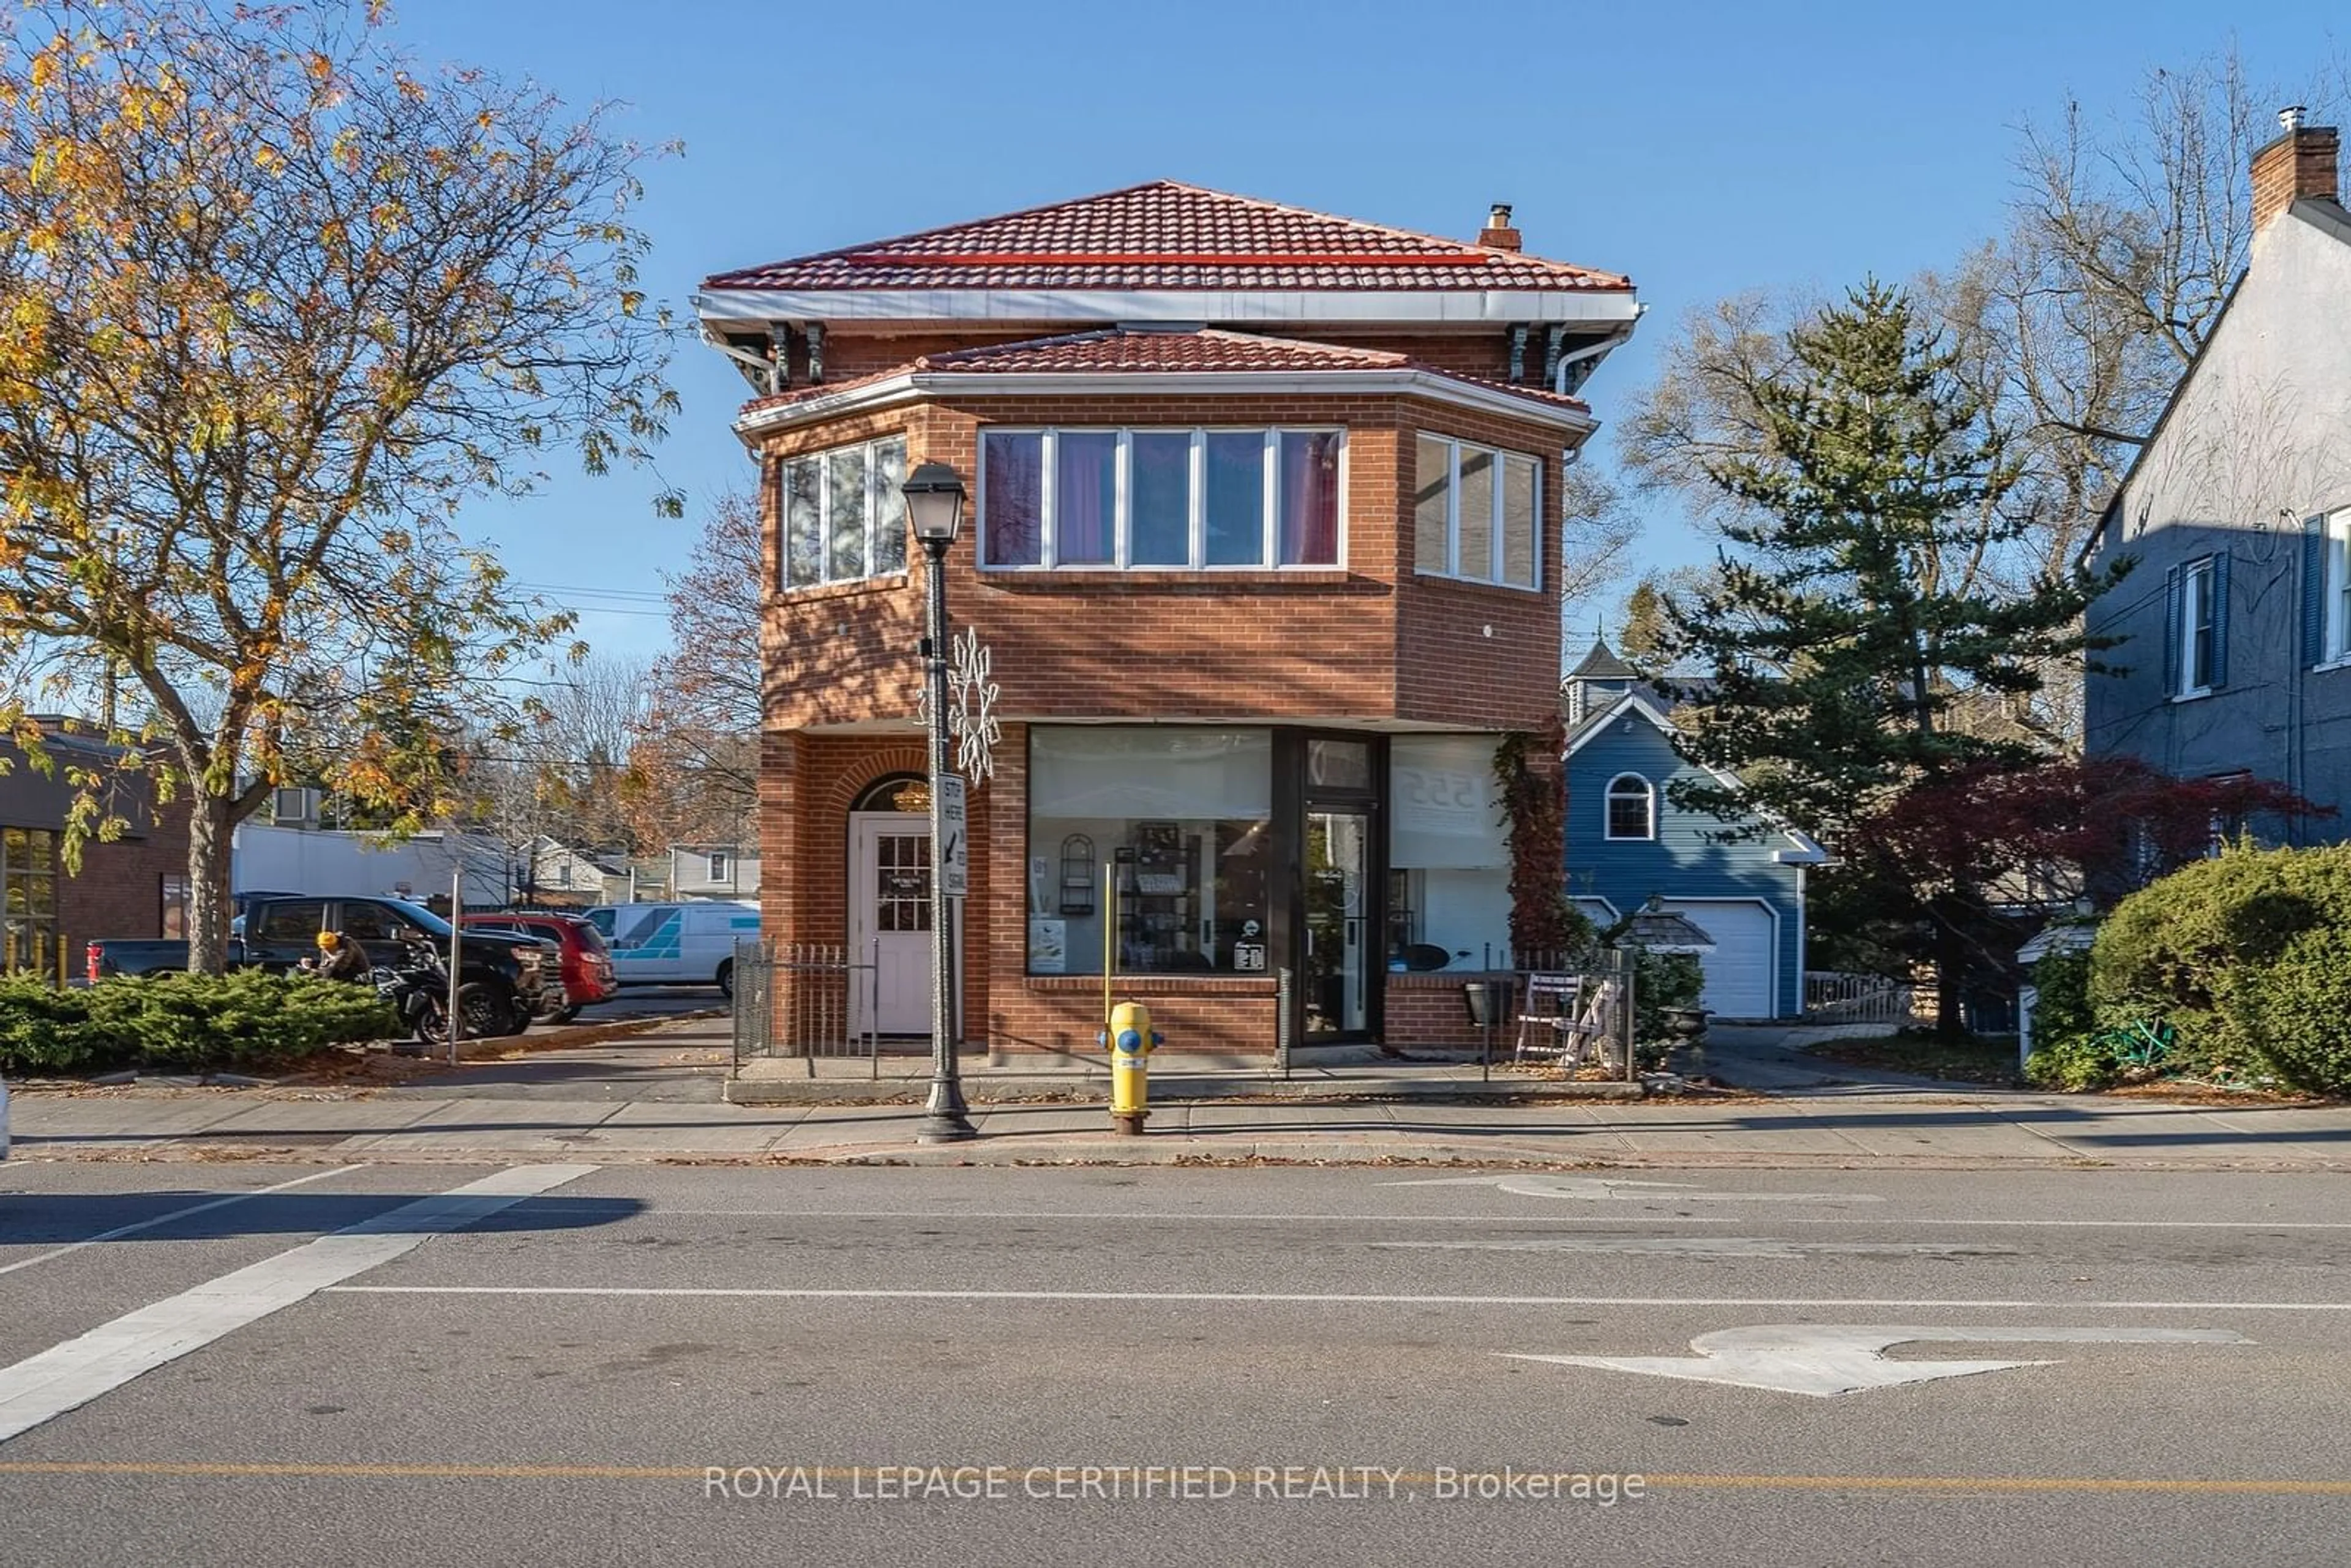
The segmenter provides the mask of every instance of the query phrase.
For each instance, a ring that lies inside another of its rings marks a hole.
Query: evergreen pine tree
[[[2021,476],[2004,439],[1955,373],[1956,360],[1900,291],[1871,281],[1790,334],[1791,372],[1759,390],[1756,449],[1709,468],[1710,478],[1742,507],[1713,580],[1695,595],[1667,594],[1656,664],[1683,676],[1662,684],[1693,713],[1678,745],[1693,762],[1740,775],[1744,787],[1677,783],[1675,802],[1723,818],[1728,834],[1769,832],[1756,810],[1835,846],[1846,831],[1908,789],[1990,763],[2026,767],[2040,754],[2028,740],[1981,722],[2003,699],[2036,693],[2048,663],[2095,651],[2080,631],[2082,611],[2103,585],[2081,574],[2041,580],[2022,594],[1997,594],[1975,566],[2024,537],[2033,519],[2007,506]],[[1982,900],[1972,886],[1916,887],[1935,925],[1946,1029],[1956,1029],[1957,978]]]

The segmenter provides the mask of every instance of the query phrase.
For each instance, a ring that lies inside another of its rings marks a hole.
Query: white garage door
[[[1706,975],[1701,1003],[1717,1016],[1728,1019],[1768,1019],[1775,1016],[1773,922],[1767,907],[1746,902],[1717,903],[1664,900],[1666,909],[1683,915],[1704,929],[1713,939],[1717,950],[1699,958]]]

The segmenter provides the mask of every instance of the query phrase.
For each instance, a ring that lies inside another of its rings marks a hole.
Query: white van
[[[731,998],[736,943],[758,939],[761,921],[758,907],[732,902],[701,902],[632,904],[592,907],[584,913],[606,939],[616,981],[621,985],[715,985]]]

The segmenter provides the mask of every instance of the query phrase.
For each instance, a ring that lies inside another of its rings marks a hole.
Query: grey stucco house
[[[2135,557],[2133,573],[2091,609],[2089,630],[2127,639],[2104,659],[2126,669],[2087,679],[2085,749],[2092,756],[2130,754],[2180,778],[2249,775],[2282,783],[2314,802],[2351,813],[2351,215],[2338,201],[2336,130],[2302,126],[2298,110],[2280,115],[2285,132],[2254,155],[2252,262],[2103,518],[2086,553],[2093,567]],[[2289,842],[2341,839],[2347,824],[2340,815],[2283,824]]]

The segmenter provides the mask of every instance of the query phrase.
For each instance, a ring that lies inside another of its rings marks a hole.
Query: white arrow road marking
[[[2251,1344],[2256,1343],[2229,1330],[2064,1327],[1951,1327],[1780,1324],[1719,1330],[1690,1340],[1695,1357],[1613,1357],[1510,1354],[1507,1358],[1606,1369],[1826,1397],[1903,1384],[1949,1378],[2014,1367],[2055,1364],[2048,1361],[1886,1361],[1880,1353],[1892,1345],[1912,1343]]]
[[[430,1237],[465,1228],[511,1206],[594,1172],[590,1165],[545,1165],[510,1168],[363,1220],[113,1320],[0,1371],[0,1444],[279,1310],[412,1251]]]
[[[1376,1249],[1402,1249],[1625,1254],[1722,1260],[1789,1260],[1815,1256],[1970,1258],[2015,1255],[2016,1248],[1959,1244],[1850,1241],[1805,1241],[1764,1238],[1691,1236],[1640,1237],[1582,1236],[1486,1241],[1376,1241],[1369,1244]]]
[[[1447,1178],[1426,1178],[1381,1183],[1391,1186],[1489,1186],[1520,1196],[1573,1199],[1694,1202],[1728,1202],[1882,1203],[1878,1196],[1864,1194],[1796,1193],[1764,1190],[1729,1192],[1695,1190],[1685,1184],[1527,1173]]]

